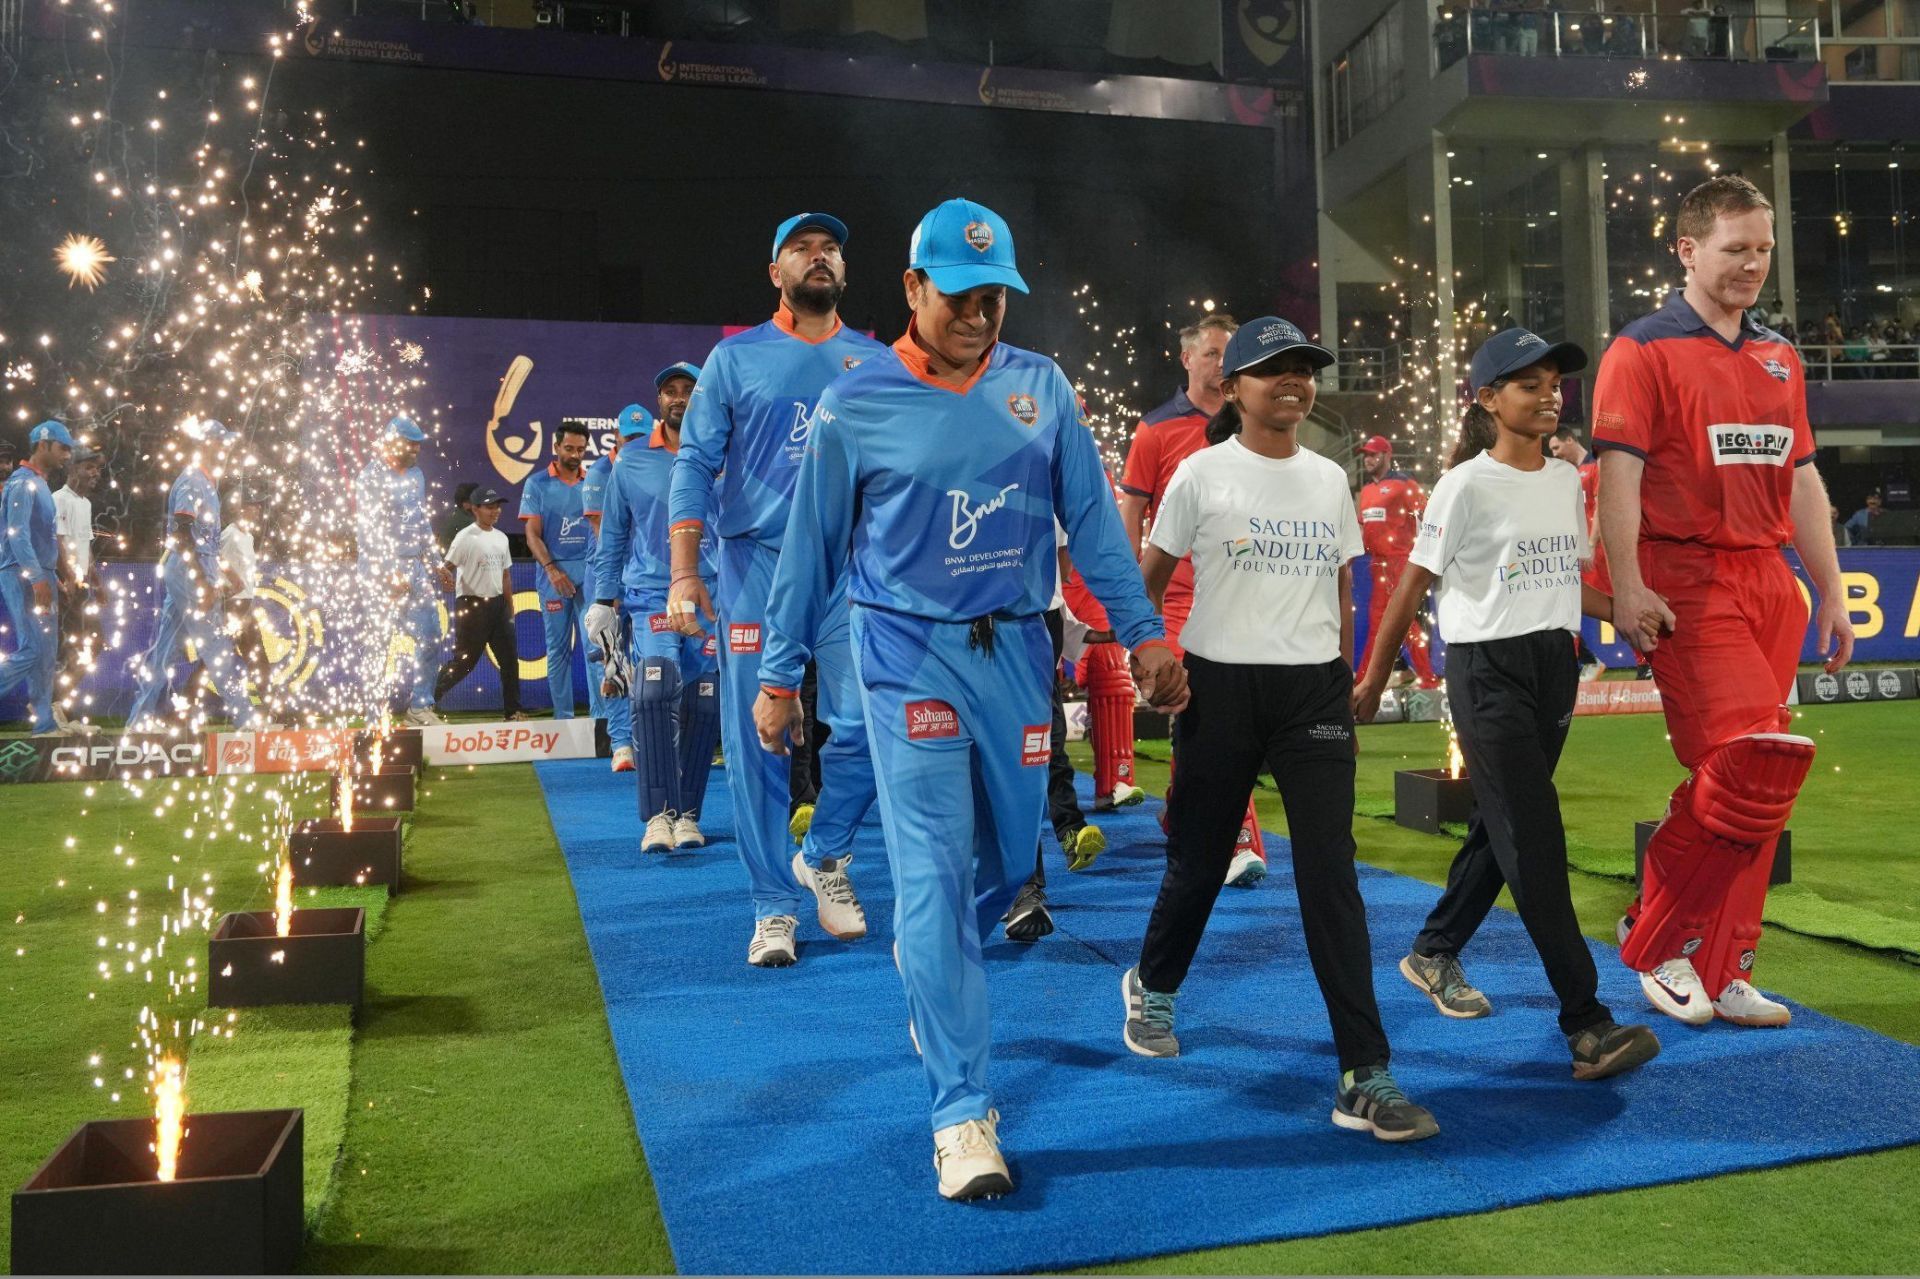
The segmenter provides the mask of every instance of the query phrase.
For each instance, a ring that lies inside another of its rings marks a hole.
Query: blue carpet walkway
[[[863,829],[852,872],[873,929],[864,943],[837,944],[803,916],[801,961],[794,969],[759,971],[744,963],[752,922],[723,777],[716,772],[703,825],[716,840],[699,853],[640,858],[631,783],[598,760],[542,764],[538,771],[584,918],[626,1084],[677,1262],[682,1272],[893,1273],[1056,1269],[1207,1247],[1376,1227],[1920,1142],[1920,1112],[1909,1106],[1839,1106],[1832,1085],[1839,1078],[1920,1079],[1920,1050],[1798,1007],[1788,1030],[1688,1029],[1652,1013],[1610,948],[1598,946],[1603,994],[1621,1020],[1654,1020],[1666,1051],[1639,1075],[1594,1085],[1572,1082],[1543,973],[1516,916],[1497,910],[1465,958],[1497,1009],[1489,1021],[1447,1021],[1394,970],[1438,890],[1412,879],[1363,868],[1380,1000],[1402,1086],[1437,1114],[1443,1133],[1419,1145],[1398,1148],[1330,1126],[1336,1071],[1325,1015],[1305,957],[1283,839],[1268,835],[1276,872],[1254,891],[1226,890],[1180,1004],[1181,1059],[1151,1062],[1123,1047],[1119,976],[1133,961],[1164,860],[1152,802],[1101,821],[1113,845],[1090,874],[1070,875],[1051,845],[1049,872],[1059,931],[1030,949],[995,938],[987,948],[995,1026],[993,1080],[1017,1193],[986,1205],[949,1205],[936,1196],[924,1076],[907,1039],[904,1002],[889,956],[891,894],[878,824]]]

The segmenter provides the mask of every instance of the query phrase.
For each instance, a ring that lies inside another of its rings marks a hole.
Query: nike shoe
[[[1356,1068],[1343,1074],[1342,1083],[1331,1118],[1334,1125],[1350,1130],[1370,1132],[1378,1140],[1393,1142],[1415,1141],[1437,1135],[1439,1128],[1431,1113],[1406,1097],[1386,1067],[1382,1066]]]
[[[1227,870],[1225,882],[1227,886],[1250,888],[1260,882],[1267,874],[1266,863],[1249,848],[1243,848],[1236,852]]]
[[[1468,982],[1456,955],[1445,954],[1428,957],[1411,952],[1399,962],[1399,970],[1406,979],[1428,996],[1443,1015],[1461,1020],[1488,1017],[1492,1011],[1490,1002],[1484,994]]]
[[[423,707],[416,707],[408,709],[404,717],[404,722],[409,725],[418,726],[432,726],[444,724],[444,720],[437,714],[431,710]]]
[[[998,1111],[990,1111],[986,1118],[970,1120],[934,1132],[935,1151],[934,1164],[938,1173],[938,1188],[942,1197],[954,1201],[968,1201],[1011,1194],[1013,1182],[999,1147],[997,1133]]]
[[[1179,1056],[1179,1042],[1173,1031],[1176,995],[1148,991],[1140,984],[1136,966],[1123,973],[1121,984],[1126,1013],[1122,1036],[1128,1048],[1137,1055],[1159,1058]]]
[[[820,926],[829,934],[842,941],[860,940],[867,934],[867,921],[846,872],[852,856],[849,852],[837,859],[825,858],[818,869],[807,866],[803,853],[796,852],[792,861],[793,874],[801,886],[812,892],[816,900]]]
[[[1572,1073],[1576,1080],[1598,1080],[1630,1071],[1653,1059],[1660,1052],[1660,1043],[1650,1028],[1640,1025],[1620,1026],[1608,1020],[1566,1036],[1572,1058]]]
[[[1715,1010],[1700,978],[1688,958],[1675,958],[1662,963],[1649,972],[1640,974],[1640,983],[1645,994],[1654,1007],[1669,1016],[1691,1025],[1702,1025],[1714,1019]]]
[[[614,773],[626,773],[636,771],[632,747],[622,746],[613,749],[610,771]]]
[[[790,817],[789,830],[790,835],[797,844],[801,842],[810,829],[814,811],[814,805],[810,803],[802,803],[795,807]]]
[[[641,853],[665,853],[675,847],[675,815],[669,812],[661,812],[648,820],[641,842]]]
[[[1050,913],[1044,888],[1030,880],[1021,889],[1003,920],[1006,936],[1013,941],[1031,944],[1054,931],[1054,924]]]
[[[1093,805],[1094,811],[1101,812],[1136,805],[1144,801],[1147,795],[1143,788],[1125,782],[1117,782],[1113,791],[1108,795],[1096,797]]]
[[[1739,1025],[1762,1027],[1777,1027],[1789,1025],[1791,1018],[1790,1010],[1784,1004],[1768,999],[1746,981],[1736,979],[1728,984],[1719,997],[1711,1001],[1714,1015]]]
[[[1067,854],[1069,870],[1075,872],[1085,871],[1091,867],[1097,858],[1107,847],[1106,837],[1099,827],[1091,825],[1083,825],[1073,832],[1070,837],[1062,841],[1063,849]]]
[[[757,920],[748,952],[749,965],[764,967],[783,967],[793,965],[797,958],[795,935],[797,922],[794,916],[773,916]]]
[[[673,820],[673,832],[674,848],[696,848],[704,846],[705,840],[696,817],[691,814],[680,814]]]

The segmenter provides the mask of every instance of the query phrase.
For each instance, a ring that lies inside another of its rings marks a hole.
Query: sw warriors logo
[[[1012,414],[1025,425],[1032,426],[1036,423],[1038,415],[1037,402],[1031,394],[1019,393],[1008,396],[1008,406]]]
[[[992,227],[982,222],[971,222],[965,227],[963,235],[970,247],[983,254],[992,248],[994,242],[994,233]]]

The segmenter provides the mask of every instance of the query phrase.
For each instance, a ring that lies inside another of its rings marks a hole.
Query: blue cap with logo
[[[1562,375],[1586,368],[1589,359],[1583,348],[1571,342],[1552,344],[1527,329],[1516,327],[1497,333],[1481,345],[1471,361],[1469,379],[1470,389],[1475,393],[1494,382],[1536,364],[1551,360]]]
[[[622,409],[618,416],[618,433],[622,440],[650,433],[655,425],[654,415],[642,405],[634,402]]]
[[[1224,354],[1222,376],[1232,376],[1283,353],[1298,351],[1305,355],[1316,370],[1335,363],[1334,353],[1309,340],[1296,325],[1280,317],[1267,316],[1255,319],[1241,326],[1230,340]]]
[[[827,232],[844,248],[848,239],[848,230],[843,221],[829,214],[817,212],[805,212],[793,216],[782,222],[776,231],[773,243],[771,260],[777,260],[782,249],[787,242],[802,230],[817,229]]]
[[[49,441],[70,447],[74,447],[75,441],[64,425],[57,421],[49,419],[40,423],[31,429],[28,436],[29,446],[35,446],[43,442]]]
[[[659,371],[654,379],[657,390],[674,377],[685,377],[697,383],[701,371],[700,367],[689,362],[681,361],[669,365]]]
[[[426,437],[421,428],[406,415],[395,415],[387,425],[387,435],[415,443],[423,443]]]
[[[189,419],[184,426],[184,430],[188,437],[196,442],[222,446],[231,444],[239,439],[239,434],[213,418]]]
[[[983,205],[964,199],[950,199],[925,214],[913,233],[909,249],[909,267],[924,271],[937,289],[946,294],[959,294],[980,286],[999,285],[1027,294],[1028,287],[1016,268],[1014,241],[1005,219]]]

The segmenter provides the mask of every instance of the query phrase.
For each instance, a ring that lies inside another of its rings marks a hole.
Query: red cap
[[[1380,453],[1391,454],[1393,450],[1391,443],[1385,436],[1376,435],[1371,437],[1362,444],[1359,451],[1363,453]]]

